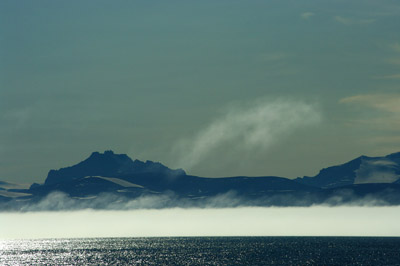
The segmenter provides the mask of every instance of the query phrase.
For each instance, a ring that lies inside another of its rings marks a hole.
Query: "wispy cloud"
[[[301,18],[306,20],[309,19],[315,15],[313,12],[305,12],[300,15]]]
[[[283,139],[283,138],[301,127],[317,123],[321,119],[320,115],[315,106],[301,102],[291,101],[259,101],[246,106],[233,108],[224,115],[216,119],[208,126],[202,130],[194,137],[184,140],[177,144],[175,152],[178,158],[178,164],[187,169],[199,163],[209,155],[215,152],[222,147],[227,151],[232,149],[243,154],[261,149],[266,149],[271,145]]]
[[[27,123],[31,118],[34,111],[32,107],[26,107],[20,109],[10,110],[6,112],[4,112],[0,119],[4,121],[8,121],[11,125],[17,128],[20,128],[26,125]]]
[[[390,48],[394,51],[400,53],[400,43],[394,43],[390,45]]]
[[[386,59],[386,62],[390,64],[394,64],[396,65],[400,64],[400,58],[398,57],[400,53],[400,43],[396,42],[389,45],[389,49],[393,52],[394,52],[391,57]],[[393,75],[396,76],[400,76],[400,74],[396,74],[398,75]]]
[[[384,146],[386,146],[390,145],[393,143],[400,143],[400,136],[379,136],[375,137],[372,137],[367,139],[367,142],[372,143],[377,143],[388,144]],[[387,154],[394,151],[393,150],[393,149],[389,150],[385,150],[379,153],[380,154]]]
[[[335,21],[345,25],[365,25],[373,23],[377,20],[375,19],[362,19],[350,18],[339,16],[335,16],[334,19]]]
[[[400,79],[400,74],[391,74],[393,75],[389,75],[377,76],[374,78],[378,79]]]
[[[400,43],[397,42],[393,43],[385,44],[384,49],[388,52],[388,56],[382,60],[386,63],[392,65],[393,69],[392,69],[390,74],[375,76],[374,78],[378,79],[389,80],[393,80],[400,79],[400,73],[397,65],[400,65]]]
[[[400,123],[399,117],[400,115],[400,94],[366,94],[364,95],[357,95],[341,99],[339,102],[350,106],[359,107],[361,106],[365,108],[366,113],[361,112],[353,114],[358,117],[354,119],[349,118],[348,123],[349,126],[360,128],[369,133],[369,135],[359,139],[359,141],[368,145],[375,145],[377,154],[387,153],[397,151],[399,147]],[[375,113],[371,113],[371,110],[375,110]],[[366,117],[365,114],[369,114]]]
[[[340,103],[351,104],[363,105],[364,106],[369,107],[383,111],[394,113],[400,113],[400,94],[365,94],[363,95],[357,95],[349,97],[344,98],[339,101]]]
[[[388,58],[384,60],[386,61],[384,62],[395,65],[400,65],[400,58]]]

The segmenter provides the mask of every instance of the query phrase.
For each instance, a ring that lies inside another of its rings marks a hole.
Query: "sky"
[[[322,168],[343,163],[361,155],[378,156],[400,151],[400,3],[396,0],[370,0],[240,1],[232,0],[174,1],[22,1],[3,0],[0,4],[0,180],[12,182],[43,182],[49,170],[74,165],[87,157],[94,151],[112,150],[116,153],[125,153],[134,159],[158,161],[172,168],[182,168],[192,175],[215,177],[242,175],[254,176],[271,175],[293,178],[306,175],[313,176]]]

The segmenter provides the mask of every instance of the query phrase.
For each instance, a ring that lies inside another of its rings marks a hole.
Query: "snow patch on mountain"
[[[129,187],[144,188],[144,187],[118,178],[109,177],[97,176],[88,176],[84,178],[98,178],[114,183],[123,187]]]
[[[370,158],[366,159],[362,159],[362,162],[359,168],[355,171],[356,175],[354,182],[354,184],[377,183],[392,183],[399,179],[400,175],[396,174],[397,167],[398,167],[397,163],[389,159],[383,158]]]

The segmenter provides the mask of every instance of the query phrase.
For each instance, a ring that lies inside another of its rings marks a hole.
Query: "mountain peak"
[[[92,153],[90,156],[90,157],[105,156],[112,156],[116,154],[111,150],[107,150],[105,151],[103,152],[105,153],[101,153],[97,151],[93,152]],[[123,155],[125,154],[120,154]]]
[[[172,170],[158,162],[147,161],[143,162],[139,160],[133,160],[125,154],[116,154],[110,150],[106,150],[104,153],[94,152],[85,160],[75,165],[57,170],[50,170],[45,181],[46,185],[66,182],[88,176],[95,176],[118,177],[132,175],[137,175],[145,173],[150,173],[158,175],[164,175],[168,174],[177,175],[185,175],[184,171],[180,169],[176,170]]]
[[[371,157],[363,155],[346,163],[322,169],[315,177],[309,177],[297,178],[296,181],[305,184],[325,188],[333,188],[356,184],[375,183],[389,183],[398,182],[400,175],[400,152],[381,157]]]
[[[397,153],[393,153],[386,156],[386,158],[395,159],[400,159],[400,152],[395,152]]]

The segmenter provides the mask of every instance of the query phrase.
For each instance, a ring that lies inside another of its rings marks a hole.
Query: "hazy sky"
[[[2,0],[0,4],[0,180],[23,182],[43,181],[49,169],[56,169],[77,163],[96,151],[112,150],[143,160],[159,161],[171,167],[184,168],[190,174],[208,176],[257,175],[274,175],[292,177],[316,174],[321,168],[347,161],[361,155],[383,155],[400,150],[400,4],[398,0],[376,0],[238,1],[232,0],[210,1],[22,1]]]

